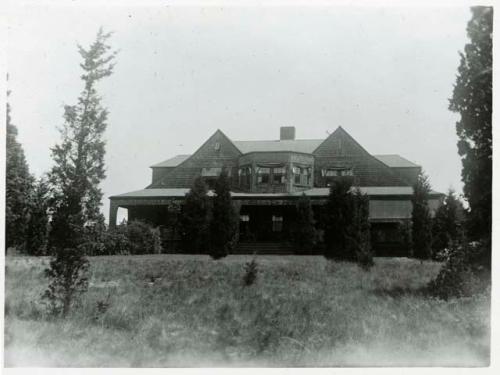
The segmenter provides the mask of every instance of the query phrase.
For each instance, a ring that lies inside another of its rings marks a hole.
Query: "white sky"
[[[465,28],[470,16],[469,7],[381,7],[365,8],[320,6],[232,7],[125,6],[89,7],[32,5],[14,7],[9,17],[7,59],[12,116],[31,169],[38,177],[52,166],[49,148],[60,139],[56,128],[62,124],[63,104],[74,104],[82,87],[76,42],[86,46],[93,40],[99,26],[115,33],[110,42],[119,52],[115,72],[98,87],[110,114],[107,132],[107,177],[102,186],[105,195],[103,211],[108,217],[108,196],[143,188],[151,182],[150,165],[181,153],[193,153],[218,127],[233,140],[278,139],[280,125],[296,126],[297,138],[323,138],[340,124],[372,154],[397,153],[421,165],[429,175],[433,189],[445,192],[450,186],[461,192],[460,163],[456,147],[455,122],[458,117],[447,109],[459,62],[459,52],[467,41]]]

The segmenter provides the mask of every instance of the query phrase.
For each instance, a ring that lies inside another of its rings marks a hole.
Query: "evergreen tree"
[[[198,177],[194,181],[193,185],[190,190],[186,195],[185,201],[182,208],[180,224],[181,230],[181,237],[184,251],[192,253],[200,253],[208,250],[209,230],[209,226],[211,211],[211,203],[207,194],[209,190],[202,177]]]
[[[433,220],[432,230],[433,236],[432,249],[434,255],[445,249],[450,249],[452,245],[458,241],[460,236],[460,230],[461,226],[460,224],[463,208],[460,202],[456,197],[454,191],[450,189],[442,205],[439,207]]]
[[[460,118],[456,125],[456,131],[459,139],[458,144],[458,152],[462,159],[462,180],[464,184],[464,196],[469,205],[467,221],[468,237],[473,240],[483,240],[486,244],[482,261],[489,265],[491,253],[490,249],[492,224],[492,81],[492,51],[493,7],[471,7],[472,17],[467,26],[467,33],[470,40],[461,54],[461,59],[455,86],[450,102],[449,109],[460,114]]]
[[[417,181],[413,187],[414,190],[412,198],[412,203],[413,207],[412,212],[412,248],[413,256],[420,259],[428,259],[431,255],[432,233],[432,221],[428,204],[429,194],[431,189],[427,176],[421,172],[418,176]]]
[[[66,105],[64,111],[64,124],[60,131],[62,139],[61,143],[52,148],[52,154],[55,164],[49,175],[54,194],[53,209],[50,237],[51,245],[57,249],[74,248],[82,244],[83,240],[83,229],[85,225],[101,220],[102,216],[100,209],[102,194],[99,184],[105,177],[104,157],[105,153],[105,143],[103,135],[107,125],[108,112],[101,104],[101,99],[96,90],[97,83],[102,79],[112,74],[115,53],[110,51],[110,46],[106,43],[111,34],[104,32],[100,29],[95,40],[88,49],[78,46],[83,62],[81,66],[84,72],[81,78],[84,84],[84,88],[79,97],[76,105]]]
[[[362,193],[359,188],[351,195],[352,203],[352,209],[351,213],[352,217],[351,223],[347,229],[347,235],[349,251],[350,254],[355,254],[357,262],[363,269],[367,270],[374,265],[371,248],[369,214],[369,199],[367,195]]]
[[[334,258],[348,260],[356,260],[355,254],[351,253],[348,245],[346,232],[352,222],[352,206],[353,202],[351,192],[352,182],[348,179],[340,179],[331,185],[327,203],[325,209],[324,217],[325,221],[325,257],[330,258]]]
[[[455,296],[469,296],[485,290],[490,283],[492,212],[491,208],[492,168],[492,47],[493,7],[472,7],[472,18],[467,25],[467,33],[470,40],[462,54],[456,82],[450,104],[449,109],[460,114],[460,120],[455,124],[458,137],[458,152],[462,159],[462,180],[464,184],[464,196],[470,206],[466,216],[467,238],[463,237],[452,247],[452,251],[436,279],[428,285],[429,293],[444,299]]]
[[[32,255],[47,255],[47,249],[48,231],[49,199],[50,189],[46,180],[42,178],[35,183],[30,202],[29,218],[26,235],[26,248],[28,253]]]
[[[315,224],[313,211],[309,197],[308,197],[303,193],[299,199],[296,206],[296,221],[294,233],[294,237],[296,248],[301,252],[309,253],[312,251],[315,244],[316,231],[314,225]]]
[[[236,243],[236,238],[238,226],[238,220],[237,215],[232,204],[230,190],[230,182],[227,175],[227,172],[224,168],[216,182],[214,191],[215,195],[213,199],[213,207],[210,225],[210,235],[211,243],[210,254],[212,258],[217,259],[227,256]]]
[[[85,227],[102,221],[100,210],[102,195],[99,184],[105,177],[104,161],[105,145],[103,134],[107,125],[108,112],[102,105],[96,90],[97,83],[102,79],[112,74],[115,53],[110,51],[110,46],[106,44],[110,34],[104,32],[100,29],[95,40],[87,50],[78,46],[83,61],[80,65],[84,72],[81,77],[85,86],[76,105],[66,105],[64,112],[64,123],[60,131],[62,141],[51,150],[55,165],[49,173],[49,179],[52,186],[52,216],[50,236],[50,247],[55,251],[49,267],[45,272],[50,281],[45,297],[50,301],[54,313],[59,313],[66,316],[75,299],[87,289],[87,279],[88,261],[84,253]]]
[[[6,250],[10,247],[24,247],[26,240],[26,233],[29,216],[30,197],[34,180],[29,171],[22,146],[17,140],[18,132],[16,126],[11,123],[11,110],[9,102],[7,102],[6,111],[6,205],[5,209],[6,231]]]
[[[48,301],[52,314],[58,316],[66,317],[78,296],[86,291],[88,287],[88,278],[87,276],[89,265],[88,259],[82,255],[81,249],[77,248],[65,248],[64,251],[58,251],[57,256],[51,258],[49,268],[45,269],[45,275],[50,281],[48,288],[43,294],[43,298]]]

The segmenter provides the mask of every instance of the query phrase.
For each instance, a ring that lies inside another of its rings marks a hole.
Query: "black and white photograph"
[[[493,206],[493,4],[461,1],[310,1],[105,1],[19,0],[3,5],[4,57],[2,106],[5,110],[2,197],[3,349],[3,368],[129,368],[202,369],[227,368],[462,368],[490,370],[495,361],[492,299],[499,288],[491,280],[496,260]]]

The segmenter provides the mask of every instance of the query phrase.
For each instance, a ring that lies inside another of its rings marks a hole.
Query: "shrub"
[[[80,295],[87,291],[88,285],[88,280],[87,276],[89,265],[88,261],[81,249],[77,248],[65,248],[63,249],[57,249],[50,262],[50,266],[45,271],[45,276],[49,278],[49,285],[42,298],[49,303],[50,311],[53,315],[65,317],[74,303]]]
[[[258,265],[256,261],[255,257],[249,262],[245,263],[245,272],[243,280],[244,285],[247,286],[253,285],[256,280],[258,273]]]
[[[449,255],[438,276],[427,285],[427,292],[431,295],[443,299],[447,299],[453,297],[470,297],[486,289],[485,284],[489,284],[489,270],[478,262],[478,257],[485,252],[486,243],[476,242],[478,243],[467,243],[463,238],[461,243],[455,242],[449,252]]]
[[[128,244],[128,252],[131,254],[144,254],[161,253],[161,238],[159,229],[153,227],[147,223],[137,220],[133,220],[126,225],[122,230],[124,230]],[[122,238],[114,238],[119,240]]]
[[[104,253],[94,255],[128,255],[131,253],[131,249],[130,242],[127,235],[127,224],[122,224],[113,230],[109,230],[104,233]]]

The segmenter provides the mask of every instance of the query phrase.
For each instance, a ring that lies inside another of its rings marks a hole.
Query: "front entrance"
[[[239,234],[241,242],[283,242],[290,241],[293,223],[294,207],[286,206],[242,206],[240,212]]]

